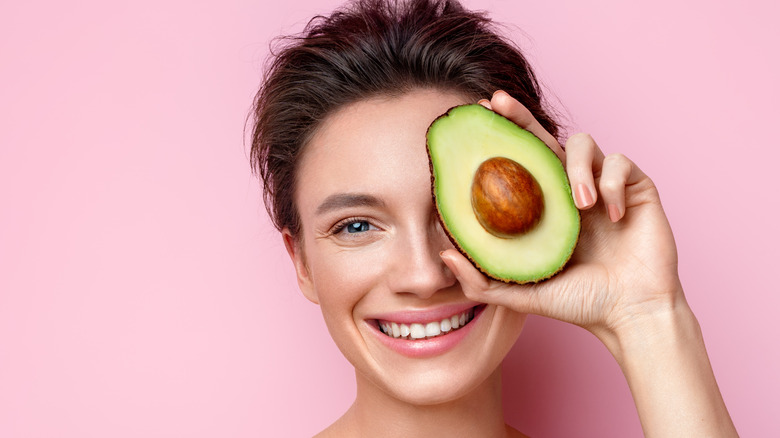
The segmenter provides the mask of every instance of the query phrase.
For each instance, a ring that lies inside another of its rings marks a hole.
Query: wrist
[[[662,304],[645,304],[634,309],[607,326],[591,330],[603,343],[623,369],[627,360],[633,357],[640,359],[644,356],[655,354],[673,348],[681,348],[695,344],[703,344],[701,329],[681,290],[672,295],[675,298]]]
[[[737,435],[717,385],[707,353],[699,324],[680,291],[675,301],[666,306],[653,306],[653,311],[627,313],[630,317],[624,318],[610,330],[594,331],[618,362],[630,388],[646,436],[687,436],[732,437]]]

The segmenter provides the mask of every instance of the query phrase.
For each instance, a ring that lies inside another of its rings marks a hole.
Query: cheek
[[[361,339],[360,325],[362,322],[355,312],[356,307],[371,308],[380,301],[385,264],[379,256],[352,251],[330,253],[325,257],[320,257],[310,270],[324,320],[331,337],[341,352],[352,364],[360,363],[361,347],[364,343]]]
[[[381,251],[351,250],[339,250],[337,251],[323,251],[310,267],[313,282],[323,313],[330,327],[334,323],[350,319],[355,307],[374,291],[380,288],[385,274],[386,261]]]

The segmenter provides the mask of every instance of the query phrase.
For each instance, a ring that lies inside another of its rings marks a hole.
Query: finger
[[[590,135],[583,133],[578,133],[569,138],[566,143],[566,153],[567,157],[566,166],[568,177],[573,190],[575,203],[579,209],[588,209],[596,203],[598,195],[594,181],[594,174],[601,172],[604,158],[603,153]]]
[[[490,280],[486,277],[469,262],[461,253],[454,249],[448,249],[440,253],[440,257],[455,276],[466,296],[472,299],[476,296],[480,296],[482,292],[490,287]]]
[[[466,297],[475,301],[504,306],[520,313],[540,313],[540,307],[538,298],[533,290],[534,285],[524,286],[513,284],[508,284],[492,280],[487,277],[477,269],[461,254],[457,250],[451,249],[443,252],[439,255],[456,277]]]
[[[633,184],[644,178],[644,173],[629,159],[621,154],[610,154],[604,158],[601,175],[599,183],[599,189],[609,217],[612,222],[617,222],[625,215],[626,203],[625,190],[627,185]]]
[[[543,141],[559,158],[563,162],[565,162],[565,154],[556,138],[545,130],[540,123],[536,120],[531,112],[521,103],[502,90],[498,90],[493,95],[490,102],[492,109],[498,113],[511,120],[522,128],[527,130]]]
[[[482,99],[478,101],[478,103],[488,109],[492,109],[491,105],[489,100],[485,99]]]

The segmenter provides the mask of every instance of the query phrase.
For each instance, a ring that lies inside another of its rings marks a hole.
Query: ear
[[[290,257],[296,271],[298,285],[306,298],[316,304],[320,304],[307,266],[304,252],[302,246],[296,238],[291,233],[286,227],[282,231],[282,235],[285,247]]]

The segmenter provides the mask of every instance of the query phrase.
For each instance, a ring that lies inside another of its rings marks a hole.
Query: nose
[[[434,220],[429,226],[399,235],[395,246],[396,254],[394,254],[395,265],[391,274],[390,285],[392,290],[397,293],[414,294],[423,300],[432,297],[436,292],[453,286],[456,282],[455,276],[443,262],[440,256],[440,252],[452,246],[438,221]]]

